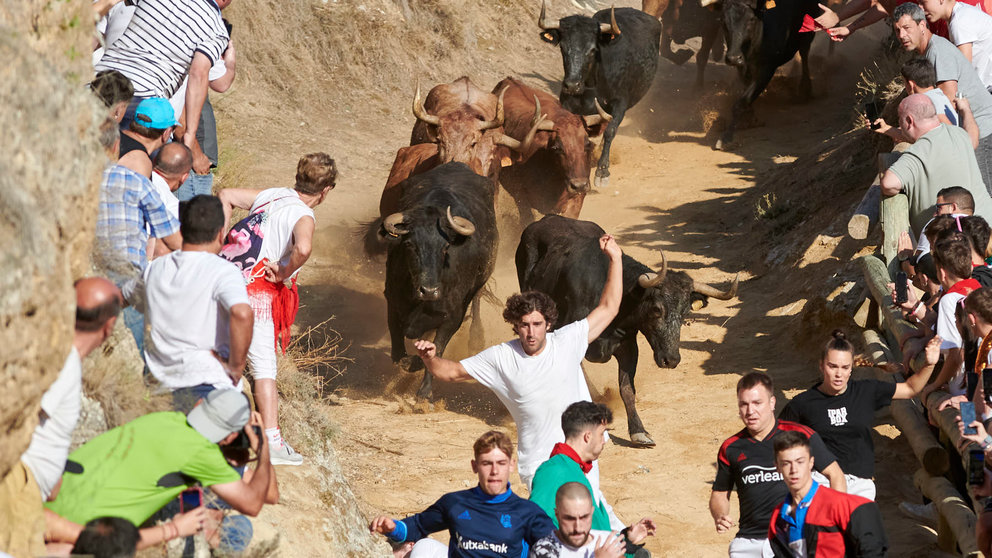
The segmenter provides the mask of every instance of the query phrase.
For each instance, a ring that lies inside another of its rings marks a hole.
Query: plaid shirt
[[[126,261],[141,271],[147,266],[146,246],[150,231],[152,236],[158,238],[169,236],[179,231],[179,222],[169,214],[161,198],[148,178],[120,165],[113,165],[104,171],[100,192],[98,217],[96,227],[96,252],[112,270]]]

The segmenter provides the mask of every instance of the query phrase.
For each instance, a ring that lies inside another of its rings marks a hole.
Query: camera
[[[251,443],[249,438],[244,430],[241,430],[238,435],[229,447],[233,449],[251,449]],[[253,429],[256,437],[260,439],[263,435],[261,427],[254,424],[251,428]]]

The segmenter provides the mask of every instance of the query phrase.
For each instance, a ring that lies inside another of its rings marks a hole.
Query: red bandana
[[[584,473],[590,472],[592,468],[592,463],[583,461],[579,455],[568,445],[564,443],[556,443],[551,453],[552,457],[559,454],[565,455],[570,458],[578,464]]]
[[[959,281],[948,289],[948,294],[953,293],[957,293],[966,296],[975,290],[981,288],[981,286],[977,280],[971,278]]]

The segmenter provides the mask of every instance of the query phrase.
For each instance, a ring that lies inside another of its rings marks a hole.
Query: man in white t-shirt
[[[174,193],[183,183],[189,175],[192,165],[192,155],[190,150],[183,144],[179,142],[170,142],[159,149],[153,161],[151,182],[162,201],[167,211],[174,219],[179,220],[179,200]],[[170,252],[169,248],[149,234],[149,245],[146,251],[150,259],[162,256]]]
[[[586,318],[549,332],[555,325],[557,310],[552,299],[544,293],[533,291],[513,295],[507,301],[503,317],[513,328],[519,338],[489,348],[478,354],[458,362],[438,357],[433,343],[420,339],[414,344],[428,371],[436,378],[443,381],[464,381],[473,378],[493,391],[512,415],[517,426],[518,446],[518,473],[528,488],[538,466],[549,457],[555,444],[565,440],[560,425],[560,416],[570,404],[579,401],[590,401],[591,397],[581,367],[589,343],[597,338],[617,314],[622,295],[622,252],[612,236],[607,234],[600,238],[600,248],[609,258],[608,276],[598,305]],[[598,465],[588,475],[598,483]]]
[[[175,410],[188,412],[198,400],[214,389],[236,389],[240,384],[252,335],[253,317],[244,283],[238,268],[218,255],[224,238],[224,211],[220,200],[212,196],[196,196],[184,206],[180,218],[183,241],[182,249],[155,260],[145,269],[144,281],[129,298],[144,302],[146,318],[150,325],[150,336],[145,348],[145,358],[149,370],[164,387],[172,391]]]
[[[249,210],[250,216],[260,216],[251,232],[253,237],[262,241],[256,260],[245,260],[241,249],[221,253],[241,266],[255,318],[252,342],[248,354],[253,376],[255,401],[262,418],[271,447],[270,458],[274,465],[300,465],[304,459],[283,440],[278,424],[278,412],[276,344],[280,343],[284,352],[289,342],[289,332],[298,308],[297,274],[311,253],[315,222],[313,209],[321,203],[335,186],[337,171],[334,160],[325,153],[312,153],[302,157],[298,163],[295,187],[260,190],[227,188],[220,191],[219,196],[224,205],[225,217],[228,222],[233,207]]]
[[[76,300],[76,318],[72,345],[63,367],[58,376],[41,398],[38,424],[33,433],[29,446],[7,476],[0,480],[0,547],[17,555],[36,555],[44,550],[42,535],[45,526],[42,503],[56,496],[70,449],[72,434],[80,416],[82,359],[101,346],[112,333],[123,302],[122,294],[113,283],[99,276],[79,279],[75,284]]]
[[[954,0],[919,0],[929,22],[941,20],[947,22],[949,39],[971,63],[986,88],[992,88],[992,17],[978,7]]]
[[[534,544],[529,553],[528,558],[621,558],[627,553],[640,556],[639,544],[648,536],[654,534],[654,525],[640,522],[623,531],[622,534],[609,531],[591,529],[593,512],[592,498],[587,488],[578,482],[569,482],[562,485],[556,492],[554,513],[558,526],[551,534]]]

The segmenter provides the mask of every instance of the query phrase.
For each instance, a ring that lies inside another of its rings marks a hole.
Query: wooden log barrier
[[[978,550],[975,532],[977,520],[976,515],[946,478],[939,476],[929,476],[925,470],[921,469],[914,474],[914,484],[926,497],[934,502],[941,518],[938,528],[938,544],[943,551],[950,552],[959,551],[961,555],[971,558],[976,558],[982,555]]]
[[[878,305],[884,326],[892,334],[894,341],[890,348],[894,358],[901,358],[901,352],[899,348],[908,338],[917,334],[917,328],[902,318],[901,310],[892,306],[891,297],[891,292],[888,285],[891,281],[889,272],[882,260],[872,254],[858,258],[865,278],[865,283],[870,292],[872,297]],[[920,370],[925,363],[925,353],[921,350],[910,364],[914,370]]]
[[[923,416],[916,400],[893,400],[890,406],[890,412],[895,423],[908,442],[913,452],[927,473],[933,476],[941,476],[948,471],[950,463],[947,453],[933,435],[926,420]],[[875,363],[891,362],[891,352],[876,330],[864,330],[863,337],[868,353]],[[903,381],[901,375],[888,373],[876,367],[876,376],[879,380],[892,382]]]
[[[858,240],[863,240],[867,238],[869,233],[879,220],[881,197],[881,193],[878,179],[876,178],[875,182],[869,187],[860,203],[855,210],[848,224],[848,233],[851,238]]]
[[[889,197],[883,197],[881,202],[880,217],[883,232],[882,247],[882,256],[889,270],[889,277],[894,279],[895,273],[899,271],[898,252],[898,243],[901,233],[908,231],[912,234],[909,218],[909,205],[908,198],[904,193]]]

